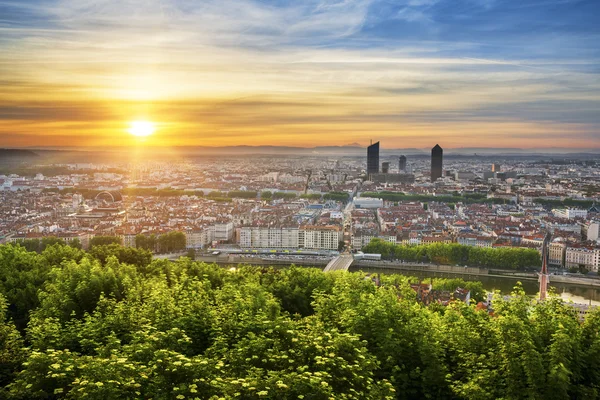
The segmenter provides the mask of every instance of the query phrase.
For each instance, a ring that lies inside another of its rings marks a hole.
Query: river
[[[377,268],[372,269],[363,267],[359,268],[350,267],[350,271],[356,271],[361,270],[365,272],[375,273],[379,272],[387,274],[399,274],[407,276],[413,276],[425,279],[438,277],[451,278],[461,278],[465,280],[482,282],[485,289],[489,291],[499,290],[504,294],[509,294],[517,281],[521,281],[523,287],[526,293],[532,296],[537,294],[540,286],[536,280],[525,280],[509,277],[480,276],[452,274],[437,272],[405,271],[395,269]],[[550,275],[550,287],[566,301],[573,301],[574,303],[589,304],[600,306],[600,288],[596,287],[585,287],[563,283],[553,283]]]

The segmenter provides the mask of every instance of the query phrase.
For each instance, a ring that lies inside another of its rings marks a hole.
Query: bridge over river
[[[331,260],[323,270],[323,272],[337,271],[340,270],[347,271],[353,262],[355,258],[350,254],[343,254]]]

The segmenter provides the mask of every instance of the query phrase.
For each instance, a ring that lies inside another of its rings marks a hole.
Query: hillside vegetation
[[[510,302],[497,296],[493,313],[457,301],[446,307],[419,304],[406,276],[382,275],[380,288],[362,273],[324,273],[316,269],[291,267],[286,269],[243,267],[230,270],[184,258],[176,262],[150,259],[144,250],[122,249],[117,244],[97,245],[92,255],[74,247],[52,244],[39,253],[10,245],[0,246],[0,388],[0,398],[15,399],[349,399],[597,399],[600,391],[600,313],[594,313],[581,324],[573,310],[556,298],[538,304],[517,287]],[[471,284],[472,295],[478,299],[483,296],[480,284]],[[449,287],[466,283],[441,281],[436,284]]]

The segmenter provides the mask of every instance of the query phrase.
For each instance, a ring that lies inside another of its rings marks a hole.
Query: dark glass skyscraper
[[[406,169],[406,164],[407,160],[406,156],[402,155],[399,158],[399,171],[405,171]]]
[[[367,149],[367,175],[373,174],[375,173],[379,173],[379,142],[370,145]]]
[[[388,162],[383,162],[382,165],[382,173],[386,174],[389,173],[389,169],[390,163]]]
[[[443,149],[437,143],[436,146],[432,148],[431,155],[431,182],[435,181],[442,176],[443,162]]]

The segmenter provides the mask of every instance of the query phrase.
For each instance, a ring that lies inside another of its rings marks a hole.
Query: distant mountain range
[[[27,149],[8,149],[0,148],[0,165],[7,164],[11,164],[30,161],[35,159],[40,156],[35,152]]]
[[[228,155],[260,155],[335,156],[339,157],[348,156],[355,157],[366,156],[366,147],[361,147],[357,142],[342,146],[319,146],[310,148],[286,146],[250,146],[246,145],[217,147],[199,146],[185,146],[170,148],[149,147],[143,150],[147,155],[164,158],[181,157],[194,157]],[[98,158],[110,158],[132,152],[131,148],[125,147],[102,148],[36,147],[24,149],[0,149],[0,159],[20,160],[24,161],[39,156],[45,159],[52,158],[56,160],[66,158],[78,158],[77,162],[85,162],[86,157],[90,160]],[[474,148],[450,148],[444,149],[444,155],[452,157],[477,157],[481,156],[492,157],[512,156],[521,158],[527,156],[538,158],[545,156],[557,157],[561,156],[578,157],[599,156],[600,148],[595,149],[555,148],[526,149],[516,148]],[[416,157],[428,157],[431,149],[419,148],[411,148],[397,149],[381,148],[380,155],[384,157],[404,155]]]
[[[198,153],[199,155],[204,154],[295,154],[302,155],[311,154],[316,155],[320,154],[324,155],[357,156],[366,154],[366,148],[354,143],[353,144],[342,146],[320,146],[309,148],[285,146],[245,146],[209,147],[180,147],[176,148],[183,153],[188,154]],[[600,154],[600,148],[596,149],[576,149],[554,148],[532,149],[508,148],[449,148],[444,150],[444,154],[449,155],[463,155],[467,156],[480,155],[528,155],[532,154],[543,155],[574,154]],[[380,155],[429,155],[431,150],[423,148],[386,148],[382,147],[380,150]]]

